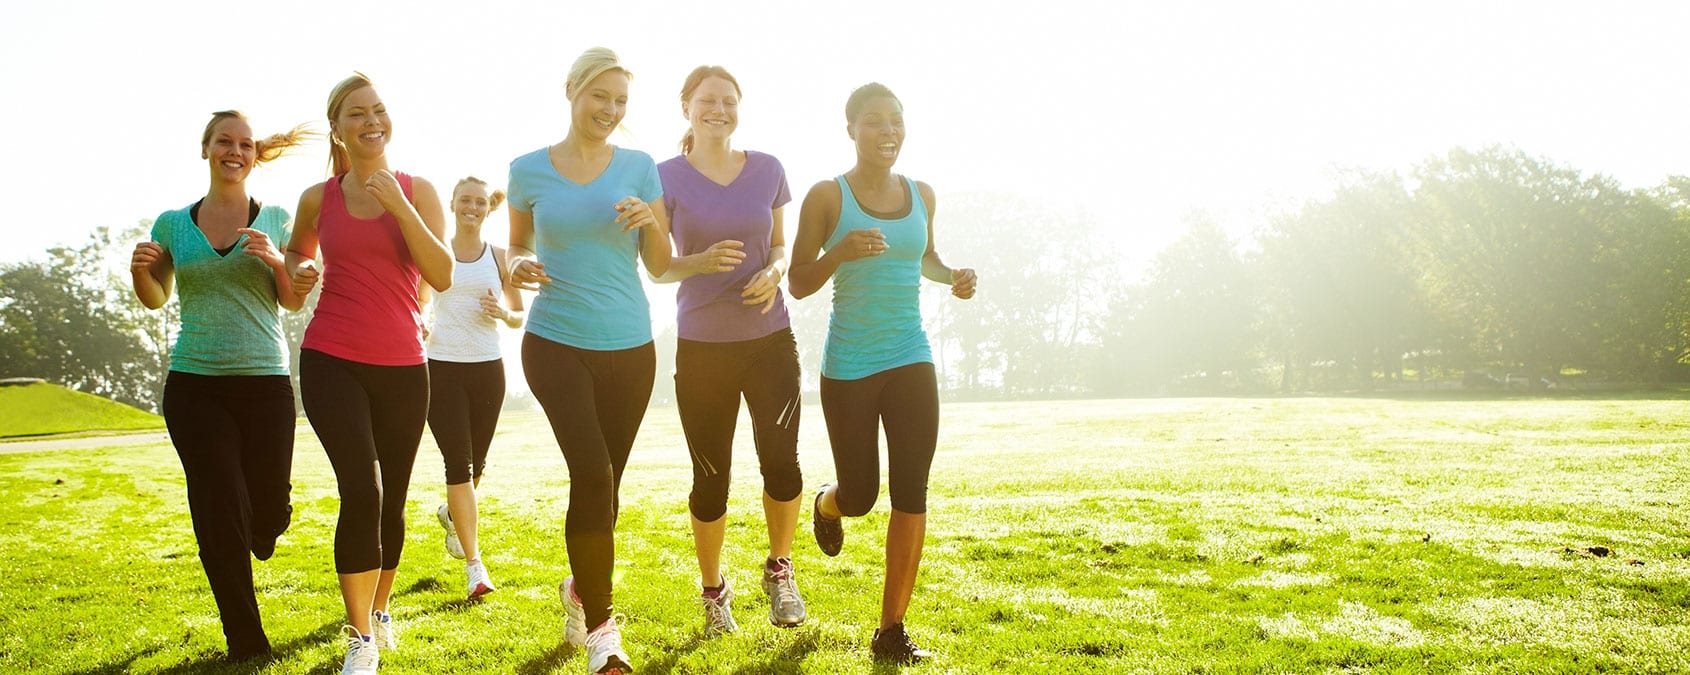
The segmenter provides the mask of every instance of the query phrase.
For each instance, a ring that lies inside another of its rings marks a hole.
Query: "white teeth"
[[[371,142],[379,140],[385,137],[385,132],[371,132],[360,135],[360,139]]]

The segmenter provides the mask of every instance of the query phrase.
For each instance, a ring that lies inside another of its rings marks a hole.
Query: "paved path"
[[[57,450],[74,450],[110,447],[123,447],[139,445],[169,444],[168,434],[163,430],[148,431],[72,437],[68,438],[49,438],[0,442],[0,454]]]

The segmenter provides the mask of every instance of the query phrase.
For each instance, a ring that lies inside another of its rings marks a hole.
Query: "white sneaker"
[[[572,574],[562,582],[559,587],[560,598],[566,611],[566,620],[564,633],[567,643],[577,646],[585,646],[588,636],[585,621],[584,607],[574,589]]]
[[[478,561],[466,565],[467,587],[467,599],[472,601],[496,590],[482,562]]]
[[[378,649],[375,643],[360,636],[356,629],[351,626],[346,626],[342,629],[345,633],[346,655],[344,659],[341,675],[376,675],[379,659]]]
[[[588,656],[588,671],[594,675],[625,675],[633,672],[627,655],[622,648],[618,617],[613,616],[588,634],[585,645]]]
[[[721,576],[722,588],[716,595],[701,594],[699,601],[703,608],[705,620],[704,631],[705,637],[712,637],[737,631],[737,624],[732,614],[731,605],[734,595],[725,576]]]
[[[374,643],[379,650],[391,652],[397,650],[397,630],[393,623],[391,613],[377,610],[371,613],[371,623]]]
[[[457,533],[447,504],[441,504],[436,511],[437,519],[445,531],[445,548],[450,556],[457,559],[465,559],[465,553]]]

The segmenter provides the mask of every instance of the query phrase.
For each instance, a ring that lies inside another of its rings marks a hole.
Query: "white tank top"
[[[500,359],[502,355],[497,328],[500,322],[482,311],[480,299],[491,291],[501,304],[504,300],[500,275],[490,245],[485,245],[477,260],[468,262],[458,261],[454,267],[451,286],[445,291],[434,295],[434,318],[427,343],[428,359],[453,362],[476,363]]]

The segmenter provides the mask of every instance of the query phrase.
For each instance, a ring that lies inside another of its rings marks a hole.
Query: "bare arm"
[[[501,319],[506,325],[513,329],[522,327],[525,320],[524,304],[520,292],[509,279],[507,263],[507,252],[503,248],[493,247],[495,262],[500,274],[502,294],[504,302],[504,315]]]
[[[398,190],[397,180],[386,171],[378,171],[364,187],[400,222],[400,230],[412,258],[425,282],[438,291],[444,291],[451,285],[454,260],[448,247],[444,244],[445,224],[440,200],[434,187],[427,180],[413,176],[413,189],[414,201],[403,199],[403,193]]]
[[[668,217],[661,197],[655,201],[648,204],[633,204],[618,217],[618,221],[625,221],[627,228],[639,228],[640,257],[649,275],[654,279],[661,278],[668,272],[672,262],[672,247],[670,241]]]
[[[842,195],[837,184],[832,181],[823,181],[812,187],[801,206],[799,228],[793,247],[787,287],[795,299],[804,298],[820,289],[836,272],[840,266],[861,258],[880,255],[886,250],[885,238],[878,228],[852,230],[824,254],[820,254],[822,246],[832,235],[839,218]]]
[[[319,280],[320,273],[314,266],[319,244],[317,224],[324,192],[323,184],[316,184],[302,193],[296,212],[295,224],[285,249],[285,269],[295,294],[299,298],[304,299]]]
[[[157,242],[140,242],[132,255],[131,270],[134,292],[139,301],[148,309],[158,309],[168,301],[173,285],[173,259]]]
[[[508,282],[514,289],[533,291],[538,291],[541,284],[550,283],[550,279],[544,269],[544,265],[536,259],[534,248],[534,228],[532,214],[518,209],[515,204],[509,204],[508,213],[510,226],[508,259]]]
[[[935,195],[931,187],[924,183],[918,181],[917,185],[928,208],[927,213],[927,246],[921,261],[921,270],[924,278],[951,286],[953,295],[962,299],[972,298],[975,291],[975,274],[972,269],[948,267],[942,260],[936,250],[933,225],[935,212],[937,208]]]

